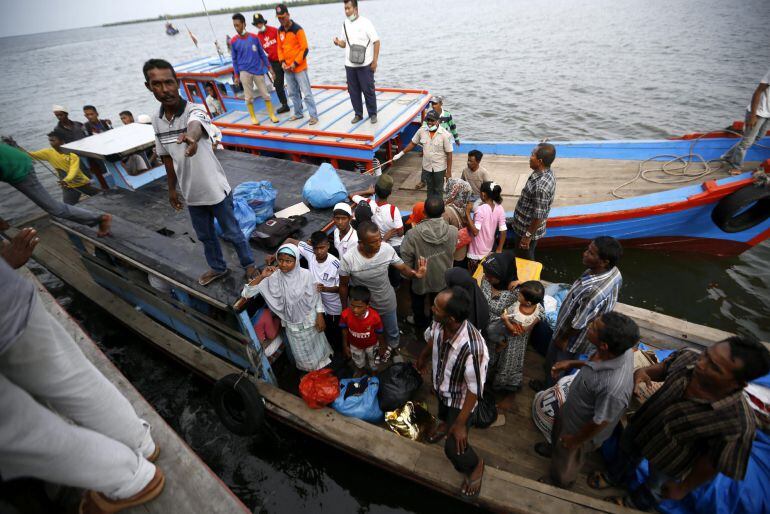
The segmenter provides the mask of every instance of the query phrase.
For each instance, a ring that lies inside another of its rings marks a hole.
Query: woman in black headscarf
[[[480,330],[484,329],[487,325],[489,321],[489,309],[486,301],[477,283],[466,269],[457,267],[449,268],[445,273],[445,280],[448,287],[458,286],[464,289],[468,292],[471,299],[471,311],[468,319],[474,327]]]
[[[489,323],[483,334],[488,346],[490,358],[488,380],[490,380],[500,352],[504,349],[508,332],[501,318],[503,312],[513,306],[518,298],[518,291],[512,286],[517,284],[517,275],[514,252],[507,251],[502,253],[490,253],[482,263],[484,274],[481,284],[481,292],[489,308]]]

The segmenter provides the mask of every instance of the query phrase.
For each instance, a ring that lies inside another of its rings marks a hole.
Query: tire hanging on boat
[[[742,188],[726,196],[719,201],[713,210],[711,216],[713,222],[723,231],[727,233],[735,233],[750,229],[770,218],[770,189],[764,186],[751,185]]]
[[[226,428],[237,435],[246,436],[256,435],[263,427],[265,419],[265,408],[263,400],[255,384],[248,378],[240,374],[230,374],[220,379],[215,383],[212,395],[212,399],[216,411],[221,421]]]

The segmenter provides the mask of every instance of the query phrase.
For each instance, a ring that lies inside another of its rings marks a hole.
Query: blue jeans
[[[9,185],[15,188],[26,196],[38,206],[52,216],[58,217],[89,226],[94,226],[99,224],[101,220],[102,214],[75,206],[77,199],[72,203],[59,201],[51,197],[47,191],[39,181],[34,170],[31,170],[27,176],[20,181]],[[63,196],[66,196],[66,190],[63,190]],[[74,190],[79,198],[80,193]]]
[[[208,264],[211,269],[219,273],[224,272],[227,268],[215,229],[214,218],[218,221],[223,233],[222,237],[233,245],[238,255],[241,266],[246,268],[255,264],[251,249],[235,217],[232,194],[230,193],[218,204],[205,206],[188,206],[193,227],[199,240],[204,246],[204,253]]]
[[[400,341],[400,335],[397,317],[397,310],[386,312],[379,312],[380,317],[383,325],[386,341],[390,348],[398,348]]]
[[[286,84],[289,90],[289,95],[291,99],[294,110],[294,114],[297,118],[303,116],[302,98],[304,100],[311,118],[317,118],[318,116],[316,107],[307,70],[300,72],[294,72],[286,71],[285,76]]]
[[[733,168],[740,168],[744,161],[745,155],[749,148],[761,139],[770,127],[770,118],[766,118],[758,116],[755,125],[750,129],[746,129],[744,124],[744,132],[740,142],[723,155],[722,159],[728,163]],[[751,113],[747,111],[745,119],[747,124]]]

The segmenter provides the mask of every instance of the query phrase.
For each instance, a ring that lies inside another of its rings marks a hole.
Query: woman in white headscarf
[[[331,363],[330,357],[333,353],[324,333],[325,326],[322,300],[310,271],[299,266],[299,250],[296,245],[287,243],[280,246],[276,253],[277,267],[265,267],[260,275],[244,286],[242,293],[243,298],[251,298],[258,294],[263,297],[269,309],[282,321],[297,368],[303,371],[314,371]]]

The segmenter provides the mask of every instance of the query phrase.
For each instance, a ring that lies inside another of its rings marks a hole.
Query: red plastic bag
[[[456,251],[465,246],[468,246],[471,242],[471,236],[469,232],[468,228],[464,227],[458,231],[458,237],[456,247]]]
[[[299,387],[300,394],[307,405],[311,408],[316,409],[321,408],[333,402],[339,395],[339,381],[337,377],[333,375],[331,370],[327,368],[325,369],[310,372],[303,377],[300,382]]]

